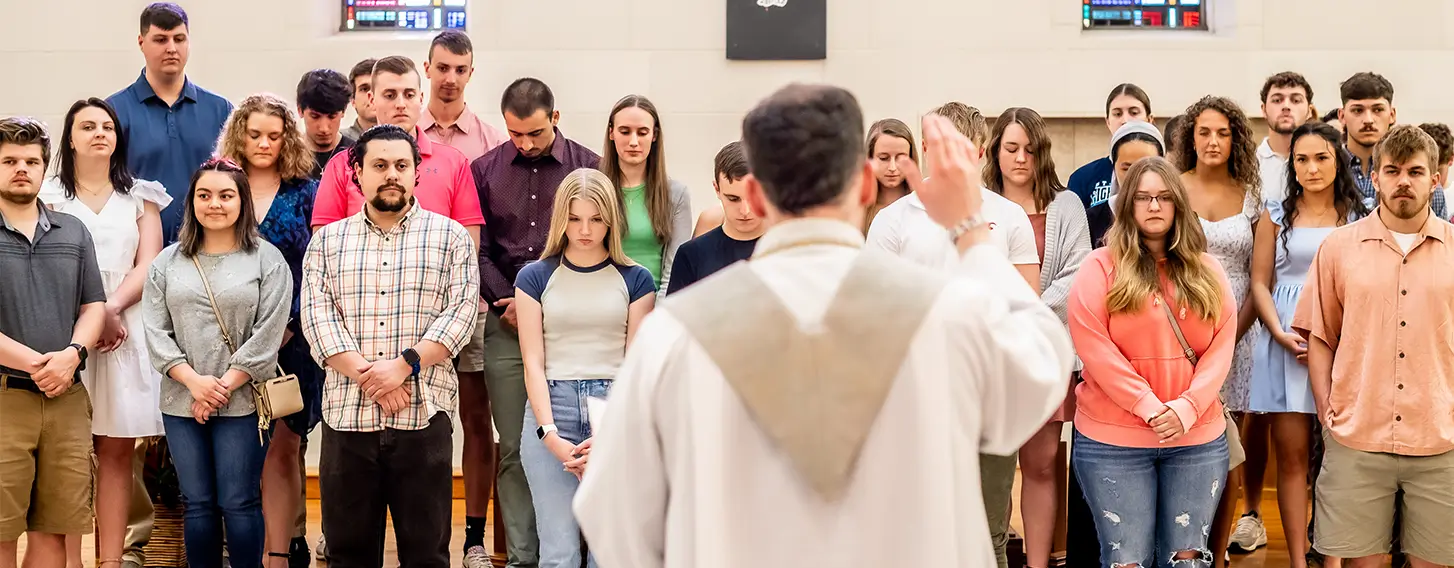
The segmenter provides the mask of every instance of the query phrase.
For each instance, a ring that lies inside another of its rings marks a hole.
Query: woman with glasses
[[[179,241],[163,250],[150,268],[143,298],[144,319],[154,368],[168,378],[162,382],[161,407],[166,435],[185,504],[184,531],[187,564],[195,568],[221,568],[224,526],[230,566],[260,567],[265,546],[260,484],[267,438],[259,424],[252,383],[276,377],[277,354],[287,325],[293,285],[286,260],[277,248],[260,239],[247,174],[231,160],[216,159],[206,162],[191,178]]]

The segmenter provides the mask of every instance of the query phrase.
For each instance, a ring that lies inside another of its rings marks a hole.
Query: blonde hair
[[[608,177],[596,169],[580,168],[567,175],[556,190],[547,242],[541,255],[542,259],[562,254],[568,245],[566,232],[570,216],[570,204],[579,199],[588,201],[595,205],[607,229],[607,234],[604,240],[609,259],[615,264],[628,266],[636,264],[623,252],[622,239],[624,218],[616,189]]]
[[[952,101],[932,110],[930,114],[941,116],[949,120],[959,132],[971,141],[976,148],[984,148],[990,138],[990,127],[987,120],[980,110],[976,108],[957,101]]]
[[[1172,296],[1185,308],[1204,320],[1215,321],[1220,314],[1223,300],[1221,285],[1214,270],[1207,265],[1203,257],[1207,250],[1207,241],[1192,207],[1186,190],[1172,164],[1163,158],[1149,157],[1136,162],[1126,174],[1126,181],[1117,200],[1114,221],[1105,238],[1114,264],[1112,283],[1106,299],[1108,313],[1137,312],[1145,307],[1148,299],[1162,291],[1157,264],[1143,243],[1144,237],[1135,219],[1135,195],[1144,176],[1158,175],[1170,193],[1174,215],[1171,231],[1166,235],[1166,272],[1172,288]]]
[[[220,136],[217,146],[217,155],[232,160],[245,168],[250,167],[246,156],[247,122],[252,114],[257,113],[277,117],[283,121],[282,137],[276,166],[283,181],[309,178],[316,162],[315,155],[304,141],[300,121],[290,105],[278,96],[267,93],[250,95],[232,112]]]

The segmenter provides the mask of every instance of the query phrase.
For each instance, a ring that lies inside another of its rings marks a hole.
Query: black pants
[[[1097,568],[1101,567],[1100,556],[1100,545],[1092,513],[1086,502],[1072,463],[1070,470],[1067,491],[1067,538],[1066,565],[1070,568]]]
[[[336,431],[326,425],[320,456],[320,484],[323,532],[328,542],[330,568],[382,568],[386,519],[392,517],[400,566],[404,568],[450,568],[449,545],[451,536],[452,476],[452,424],[446,413],[437,413],[424,430],[411,431],[387,429],[379,432],[356,432]]]

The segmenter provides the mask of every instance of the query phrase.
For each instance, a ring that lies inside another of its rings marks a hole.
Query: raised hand
[[[971,142],[955,129],[947,119],[936,115],[928,115],[923,118],[924,156],[929,164],[929,176],[924,176],[915,162],[906,156],[899,158],[899,168],[905,172],[906,181],[922,202],[931,219],[946,228],[954,226],[968,218],[979,214],[982,208],[981,175],[978,153]]]

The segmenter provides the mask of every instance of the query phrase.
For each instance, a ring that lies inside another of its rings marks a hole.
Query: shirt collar
[[[797,247],[819,245],[836,245],[862,249],[866,239],[860,229],[842,220],[823,218],[800,218],[777,223],[760,238],[752,256],[757,258]]]
[[[149,99],[154,98],[161,100],[146,78],[146,71],[143,69],[133,87],[139,101],[144,102]],[[184,76],[184,84],[181,94],[181,98],[195,102],[197,99],[197,87],[189,79]]]
[[[420,124],[416,124],[414,135],[422,157],[432,156],[434,143],[429,137],[425,135],[425,129],[421,120]]]
[[[1269,138],[1265,138],[1258,147],[1256,153],[1257,157],[1262,160],[1266,160],[1275,158],[1281,160],[1283,159],[1276,154],[1274,150],[1270,146]]]
[[[53,218],[50,210],[46,207],[37,199],[36,205],[39,210],[39,214],[36,226],[36,237],[49,231],[52,227],[60,224],[58,218]],[[0,223],[3,223],[3,228],[13,232],[20,232],[20,230],[12,224],[10,220],[2,215],[0,215]]]
[[[535,159],[527,158],[521,154],[512,141],[502,146],[507,146],[506,155],[509,159],[509,163],[519,164],[539,160],[551,160],[561,164],[565,163],[557,156],[570,151],[569,146],[571,142],[563,136],[558,127],[553,127],[554,139],[550,153]]]
[[[457,120],[452,126],[457,128],[462,132],[466,134],[472,134],[476,127],[478,119],[466,105]],[[417,125],[422,129],[427,131],[438,124],[429,109],[426,106]]]
[[[367,204],[356,214],[367,229],[375,232],[381,235],[391,235],[400,233],[406,231],[413,220],[417,218],[421,209],[420,205],[416,198],[411,197],[411,205],[409,209],[395,226],[392,230],[386,231],[374,223],[367,215]]]
[[[1372,210],[1367,217],[1353,224],[1357,231],[1358,241],[1377,240],[1393,243],[1392,232],[1383,221],[1379,214],[1381,206]],[[1425,238],[1432,238],[1445,243],[1454,242],[1454,225],[1443,221],[1431,213],[1417,234],[1421,237],[1415,241],[1420,242]]]

